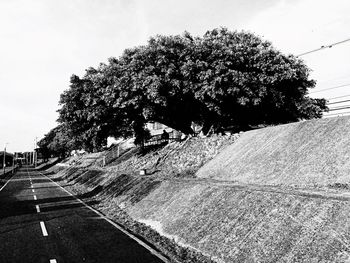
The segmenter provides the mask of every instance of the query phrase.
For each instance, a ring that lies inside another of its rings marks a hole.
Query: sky
[[[96,67],[110,57],[119,57],[124,49],[145,44],[150,37],[159,34],[169,35],[182,34],[185,30],[196,36],[202,35],[208,30],[219,27],[226,27],[231,30],[243,30],[252,32],[271,42],[274,46],[285,54],[299,54],[350,38],[350,4],[348,0],[182,0],[8,0],[0,0],[0,150],[6,146],[8,152],[33,150],[36,140],[41,138],[56,125],[59,96],[69,85],[70,75],[75,74],[82,76],[88,67]],[[350,86],[322,91],[322,90],[350,83],[350,41],[345,43],[300,57],[312,71],[311,77],[317,81],[317,87],[310,92],[311,97],[323,97],[328,99],[340,96],[350,95]],[[339,113],[343,111],[333,111],[328,114]],[[337,100],[350,99],[350,96]],[[347,105],[339,103],[334,106]],[[336,98],[329,101],[336,102]]]

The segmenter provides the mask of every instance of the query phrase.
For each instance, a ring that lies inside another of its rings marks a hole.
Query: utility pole
[[[36,152],[37,146],[37,141],[38,137],[35,137],[34,152],[34,166],[36,169],[37,163],[37,150]]]
[[[6,158],[5,160],[6,156],[6,143],[5,145],[3,155],[3,174],[5,174]]]
[[[6,164],[6,147],[8,143],[5,143],[5,145],[3,155],[3,174],[5,174]]]
[[[13,153],[12,167],[12,174],[14,174],[15,170],[15,153]]]

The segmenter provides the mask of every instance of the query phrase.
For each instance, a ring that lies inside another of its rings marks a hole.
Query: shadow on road
[[[57,191],[60,187],[55,185],[39,186],[35,186],[36,183],[51,183],[47,178],[36,178],[35,175],[32,175],[27,171],[22,170],[15,175],[4,189],[0,193],[0,220],[5,218],[38,213],[35,206],[39,205],[42,213],[52,211],[78,208],[84,206],[73,196],[67,196],[66,193],[61,190],[55,194],[62,192],[63,196],[44,198],[39,197],[41,196],[48,196],[53,192],[49,190]],[[29,177],[31,175],[35,190],[39,190],[38,199],[34,200],[34,194],[30,192]],[[82,199],[92,197],[98,193],[98,189],[95,189],[89,193],[75,197]],[[86,204],[93,205],[99,203],[96,201],[87,200]],[[47,191],[40,193],[40,190]]]

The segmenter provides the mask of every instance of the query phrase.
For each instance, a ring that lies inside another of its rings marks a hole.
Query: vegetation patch
[[[350,142],[348,134],[350,127],[350,117],[339,117],[317,120],[307,121],[265,128],[243,133],[237,141],[225,149],[212,160],[207,163],[196,173],[199,178],[211,178],[217,180],[226,180],[252,184],[275,185],[302,187],[326,186],[336,183],[345,184],[349,183],[350,165]]]
[[[251,131],[239,135],[213,136],[206,138],[191,138],[182,142],[171,143],[156,150],[152,149],[143,153],[138,150],[111,166],[100,168],[96,166],[72,165],[52,177],[63,178],[68,182],[67,188],[83,198],[93,198],[98,201],[95,207],[129,229],[157,246],[160,250],[164,248],[174,254],[173,258],[183,262],[205,262],[209,260],[221,262],[347,262],[350,257],[350,250],[347,245],[350,241],[349,203],[348,190],[349,158],[347,133],[344,128],[349,127],[350,119],[340,118],[296,123]],[[146,175],[139,175],[140,169],[146,169]],[[323,146],[327,153],[320,150]]]
[[[172,262],[205,263],[212,263],[217,262],[209,257],[204,255],[198,251],[188,247],[181,246],[173,240],[161,235],[161,234],[149,226],[143,223],[139,222],[135,220],[131,217],[116,204],[109,200],[109,203],[103,202],[103,207],[101,204],[96,206],[97,209],[106,213],[111,218],[123,226],[134,234],[143,238],[155,245],[162,253],[166,255],[170,258]]]
[[[245,188],[238,188],[234,186],[219,186],[201,182],[170,181],[163,184],[143,200],[127,209],[128,213],[138,221],[157,221],[168,236],[177,236],[180,243],[187,244],[213,257],[221,262],[344,262],[344,255],[350,253],[349,248],[346,244],[350,241],[350,233],[348,213],[350,200],[339,200],[335,198],[325,196],[315,197],[306,197],[302,195],[278,193],[270,191],[255,191]]]

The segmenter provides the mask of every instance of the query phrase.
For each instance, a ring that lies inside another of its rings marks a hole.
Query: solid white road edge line
[[[37,213],[40,213],[40,209],[39,205],[36,205],[36,209]]]
[[[0,191],[3,190],[13,177],[13,175],[0,189]]]
[[[154,249],[152,248],[144,242],[139,239],[131,234],[108,218],[102,214],[102,213],[88,205],[85,202],[78,198],[60,185],[56,182],[55,182],[50,178],[42,173],[38,171],[39,173],[47,178],[52,182],[58,186],[63,190],[82,204],[87,208],[94,212],[109,223],[122,232],[128,236],[142,246],[151,252],[151,253],[167,263],[169,263],[169,260],[163,256],[158,252]]]
[[[12,175],[10,179],[0,188],[0,191],[2,191],[6,186],[13,178],[15,175],[16,174]]]
[[[42,229],[43,236],[48,236],[48,235],[45,225],[43,221],[40,221],[41,231]]]

